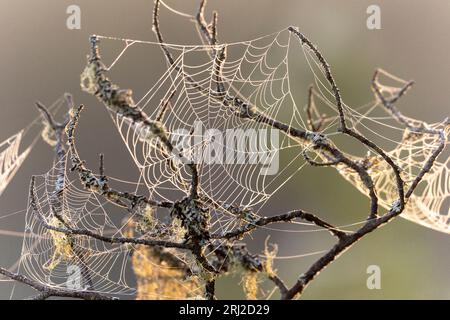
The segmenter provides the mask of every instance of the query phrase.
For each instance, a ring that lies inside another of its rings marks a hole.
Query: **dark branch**
[[[70,298],[86,300],[114,300],[114,298],[109,296],[104,295],[96,292],[88,291],[79,291],[59,288],[46,285],[37,282],[17,273],[13,273],[5,269],[0,267],[0,274],[1,274],[10,279],[24,284],[31,287],[40,292],[40,294],[33,299],[44,300],[51,297],[55,297]]]
[[[396,184],[400,205],[403,207],[405,203],[404,194],[404,182],[401,176],[401,171],[397,164],[393,161],[391,157],[384,152],[381,148],[371,141],[357,132],[349,128],[346,122],[342,99],[339,88],[338,88],[333,76],[329,65],[323,56],[314,44],[300,32],[291,26],[289,30],[297,36],[303,44],[313,51],[324,70],[327,80],[331,86],[335,97],[337,107],[339,112],[340,126],[340,131],[356,139],[380,155],[388,164],[393,170],[396,180]],[[369,193],[372,203],[372,207],[369,219],[376,217],[377,213],[377,204],[378,200],[373,186],[369,189]]]
[[[159,15],[160,1],[156,0],[155,3],[153,10],[153,19],[152,23],[153,27],[153,31],[155,34],[162,50],[166,58],[166,59],[170,65],[173,65],[175,61],[172,55],[165,44],[164,43],[164,39],[160,30],[159,23]]]
[[[305,212],[301,210],[297,210],[287,213],[270,217],[260,218],[236,230],[227,233],[223,235],[214,235],[213,238],[222,239],[228,239],[239,238],[250,232],[255,229],[266,226],[270,224],[286,222],[291,222],[295,219],[301,219],[313,223],[317,226],[323,228],[327,230],[336,237],[341,238],[345,237],[346,233],[342,231],[330,224],[316,216],[310,213]]]
[[[160,240],[152,240],[143,238],[123,237],[110,237],[99,234],[86,229],[79,229],[71,227],[63,220],[63,225],[66,227],[59,227],[51,225],[46,221],[45,217],[42,216],[37,206],[37,197],[35,191],[35,178],[33,177],[30,184],[30,206],[37,218],[43,225],[47,229],[53,231],[62,233],[71,236],[85,236],[104,242],[114,244],[131,244],[151,246],[156,246],[169,248],[190,249],[189,245],[182,243]]]
[[[311,131],[316,132],[320,131],[322,128],[325,121],[325,119],[323,115],[319,115],[319,119],[314,119],[314,113],[317,113],[317,111],[314,99],[314,89],[312,85],[311,85],[308,91],[308,99],[306,108],[305,108],[308,120],[308,124],[310,128]]]

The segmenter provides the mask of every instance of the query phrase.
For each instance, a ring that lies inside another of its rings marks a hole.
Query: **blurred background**
[[[332,66],[347,105],[360,105],[372,100],[370,81],[375,68],[380,67],[406,79],[415,79],[416,86],[400,103],[403,112],[409,116],[431,122],[442,120],[449,113],[448,80],[450,73],[449,39],[450,21],[450,2],[437,0],[423,1],[418,0],[378,1],[353,0],[339,1],[209,0],[207,13],[209,18],[211,10],[220,11],[219,36],[221,42],[233,42],[251,39],[283,29],[290,25],[297,26],[317,44]],[[123,145],[117,143],[119,137],[103,107],[96,99],[80,90],[79,75],[85,66],[89,35],[97,34],[154,41],[151,25],[152,0],[98,0],[94,1],[38,0],[0,0],[0,140],[4,140],[29,124],[38,114],[33,104],[37,100],[49,105],[66,92],[73,93],[76,102],[85,104],[87,109],[78,133],[79,148],[83,158],[95,166],[99,152],[105,154],[109,174],[118,176],[130,169],[129,156]],[[366,237],[323,272],[304,293],[304,299],[450,299],[450,236],[430,230],[402,219],[398,219]],[[272,200],[279,212],[300,208],[312,211],[334,223],[343,225],[364,219],[368,211],[368,200],[330,169],[305,168],[300,175],[289,181]],[[49,146],[39,141],[19,172],[0,199],[0,218],[26,207],[30,175],[45,173],[51,166],[53,154]],[[280,256],[325,250],[334,242],[322,233],[294,236],[274,232],[269,241],[278,243]],[[24,213],[0,220],[0,229],[14,232],[0,237],[0,266],[10,267],[19,259],[22,241],[18,233],[24,232]],[[160,19],[166,42],[185,44],[198,44],[199,40],[193,24],[185,18],[175,15],[162,7]],[[276,261],[276,267],[288,284],[292,283],[318,256]],[[229,277],[220,282],[218,298],[243,298],[238,277]],[[81,30],[69,30],[66,26],[66,7],[74,4],[81,7]],[[381,9],[381,30],[367,30],[367,6],[377,4]],[[368,290],[366,268],[371,265],[379,265],[382,277],[380,290]],[[199,1],[165,0],[167,4],[180,11],[195,15]],[[148,57],[148,71],[162,69],[165,65],[162,55]],[[10,282],[0,282],[0,299],[10,298],[12,286]],[[248,243],[252,250],[261,250],[265,234]],[[124,87],[146,87],[139,78],[129,82],[123,78]],[[19,285],[13,297],[28,296],[32,291]]]

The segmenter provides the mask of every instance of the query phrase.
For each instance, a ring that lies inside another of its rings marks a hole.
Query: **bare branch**
[[[54,121],[53,117],[48,110],[42,103],[38,102],[36,102],[36,106],[39,110],[51,128],[56,131],[58,124]]]
[[[46,220],[40,213],[38,209],[37,204],[35,190],[35,181],[34,176],[31,181],[30,188],[30,205],[33,211],[33,212],[46,229],[65,234],[71,236],[86,236],[104,242],[114,244],[131,244],[151,246],[157,246],[169,248],[190,249],[189,245],[182,243],[178,243],[169,241],[159,240],[152,240],[143,238],[123,237],[110,237],[99,234],[86,229],[78,229],[68,226],[68,224],[64,222],[65,228],[54,226],[49,224]]]
[[[30,286],[41,293],[33,299],[44,300],[51,297],[55,297],[70,298],[86,300],[114,300],[114,298],[109,296],[104,295],[96,292],[88,291],[81,291],[65,289],[50,286],[42,284],[17,273],[13,273],[5,269],[0,267],[0,274],[1,274],[10,279],[24,284]]]
[[[211,280],[206,281],[205,290],[205,298],[208,300],[214,300],[216,299],[215,294],[215,279],[211,279]]]
[[[381,101],[383,105],[390,113],[395,120],[409,128],[415,126],[398,110],[394,104],[403,96],[404,96],[409,89],[414,85],[414,81],[410,81],[405,84],[398,92],[395,96],[388,100],[383,95],[379,81],[379,77],[380,73],[387,74],[383,70],[377,69],[374,73],[372,81],[372,89],[374,92],[376,97]]]
[[[293,287],[288,290],[282,297],[282,299],[292,299],[301,294],[311,281],[324,269],[344,252],[351,247],[362,238],[390,221],[401,214],[404,210],[404,207],[398,202],[393,204],[388,213],[381,217],[369,220],[357,231],[340,239],[332,248],[309,268],[306,273],[302,274]],[[410,187],[406,194],[406,198],[409,198],[414,190],[423,178],[430,170],[439,154],[443,151],[445,144],[445,135],[441,130],[441,143],[432,154],[423,167]]]
[[[403,207],[405,203],[404,194],[404,182],[401,176],[400,169],[390,156],[386,154],[383,150],[370,140],[348,127],[346,122],[341,95],[333,76],[329,65],[323,56],[314,44],[300,32],[293,27],[289,27],[289,31],[293,33],[300,39],[301,43],[305,45],[313,51],[324,70],[326,77],[332,88],[335,98],[337,107],[339,112],[340,126],[340,131],[356,139],[380,155],[388,164],[392,169],[396,179],[397,190],[400,204]],[[376,193],[372,186],[369,190],[372,203],[372,207],[369,219],[376,217],[377,213],[377,198]]]
[[[173,90],[169,95],[167,99],[163,100],[161,103],[160,110],[158,116],[156,117],[156,121],[161,122],[164,120],[164,116],[167,110],[171,103],[170,101],[171,101],[174,96],[176,92],[176,90]]]
[[[331,166],[335,166],[339,164],[340,162],[339,160],[335,160],[328,162],[318,162],[312,159],[311,158],[307,153],[306,149],[303,153],[303,156],[308,163],[313,166],[322,167]]]
[[[339,238],[345,237],[346,233],[340,230],[332,225],[328,223],[316,216],[310,213],[305,212],[301,210],[297,210],[287,213],[270,217],[260,218],[255,221],[248,224],[236,230],[227,233],[223,235],[214,235],[213,238],[221,238],[226,239],[239,238],[253,230],[257,228],[265,226],[271,224],[283,222],[291,222],[295,219],[301,219],[313,223],[319,227],[326,229],[335,236]]]
[[[439,140],[440,140],[439,144],[435,150],[431,155],[422,168],[419,173],[416,177],[407,191],[405,197],[408,198],[410,197],[418,185],[422,180],[425,175],[430,171],[433,166],[434,163],[437,158],[442,152],[444,149],[446,143],[446,139],[444,131],[440,130],[442,131],[439,131]],[[446,120],[448,127],[448,120]]]
[[[289,27],[288,30],[293,33],[301,40],[302,44],[306,44],[313,52],[316,56],[319,62],[322,66],[324,70],[326,78],[330,84],[336,101],[336,105],[338,109],[340,117],[340,124],[342,132],[347,127],[343,107],[343,103],[339,88],[338,88],[333,76],[329,65],[321,53],[313,43],[301,33],[293,27]]]
[[[320,131],[325,121],[325,119],[323,115],[319,115],[319,119],[317,120],[314,119],[314,113],[318,113],[317,112],[314,100],[314,88],[312,85],[309,87],[308,94],[308,99],[306,108],[305,108],[308,120],[308,124],[310,128],[311,131],[316,132]]]
[[[208,44],[212,44],[212,33],[205,19],[204,14],[207,1],[208,0],[201,0],[198,12],[196,17],[199,28],[204,39]]]
[[[202,0],[200,4],[198,12],[196,18],[198,27],[203,38],[205,42],[212,46],[216,45],[218,40],[217,37],[217,29],[218,17],[218,13],[214,11],[212,20],[211,25],[208,25],[205,18],[205,11],[207,0]]]
[[[155,34],[162,50],[166,58],[166,59],[170,65],[173,65],[175,61],[172,55],[165,44],[164,45],[164,41],[159,25],[159,16],[160,0],[156,0],[154,5],[153,12],[153,21],[152,23],[153,27],[153,31]]]

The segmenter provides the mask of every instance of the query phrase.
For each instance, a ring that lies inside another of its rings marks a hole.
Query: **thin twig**
[[[330,224],[316,216],[310,213],[300,210],[296,210],[287,213],[269,217],[260,218],[253,222],[249,223],[242,227],[238,229],[229,232],[223,235],[213,235],[213,238],[231,239],[235,238],[239,238],[253,230],[260,227],[266,226],[270,224],[286,222],[291,222],[295,219],[301,219],[313,223],[319,227],[326,229],[332,234],[337,237],[341,238],[345,237],[346,233],[342,231]]]
[[[115,298],[101,294],[96,292],[88,291],[84,291],[65,289],[42,284],[36,281],[32,280],[25,276],[15,273],[13,273],[1,267],[0,268],[0,274],[1,274],[10,279],[24,284],[31,287],[40,292],[41,293],[37,296],[33,298],[39,300],[44,300],[53,297],[72,298],[76,299],[89,300],[114,300]]]
[[[308,94],[308,99],[306,108],[305,108],[308,120],[308,124],[310,128],[311,131],[316,132],[320,131],[325,121],[325,119],[323,115],[319,115],[319,119],[317,120],[314,119],[314,112],[318,113],[317,112],[316,106],[314,100],[314,88],[312,85],[309,87]]]

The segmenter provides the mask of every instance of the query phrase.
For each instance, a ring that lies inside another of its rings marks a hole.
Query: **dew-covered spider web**
[[[349,146],[342,142],[342,133],[338,132],[339,114],[333,94],[322,66],[311,49],[286,30],[252,40],[213,46],[197,45],[162,44],[174,61],[167,63],[159,43],[111,37],[99,36],[101,53],[112,81],[124,89],[134,88],[134,107],[144,111],[150,119],[162,122],[178,152],[168,152],[160,140],[144,127],[110,111],[110,116],[139,172],[139,179],[133,182],[110,177],[111,182],[128,190],[145,190],[148,197],[156,201],[178,201],[190,193],[191,173],[185,164],[186,159],[197,164],[200,177],[199,194],[211,217],[211,234],[221,235],[253,221],[259,216],[272,215],[266,209],[275,194],[284,190],[287,183],[308,165],[304,154],[316,161],[328,160],[309,143],[288,136],[262,123],[243,118],[223,100],[238,99],[258,108],[269,119],[274,119],[290,128],[313,131],[328,138],[345,151],[348,157],[366,164],[375,183],[380,204],[388,210],[398,198],[394,176],[390,168],[382,158],[366,148]],[[87,236],[72,236],[49,230],[47,226],[64,227],[55,216],[54,198],[60,199],[59,213],[71,227],[113,237],[133,236],[136,231],[147,239],[182,241],[185,232],[178,222],[160,209],[144,207],[125,214],[96,193],[83,189],[64,161],[55,163],[50,171],[37,177],[35,183],[36,211],[30,204],[27,211],[25,233],[19,269],[32,279],[52,286],[120,295],[136,294],[134,277],[129,275],[131,264],[139,278],[137,285],[149,286],[154,295],[142,298],[174,298],[176,290],[189,290],[189,298],[201,297],[203,288],[195,281],[180,275],[178,262],[195,274],[198,270],[195,260],[189,253],[166,249],[174,265],[168,265],[154,259],[151,252],[134,245],[106,243]],[[381,146],[401,168],[407,189],[441,142],[442,136],[448,137],[448,122],[427,123],[409,118],[408,124],[425,130],[413,132],[389,113],[377,97],[361,107],[343,106],[348,126]],[[402,217],[436,230],[450,233],[449,206],[449,154],[444,152],[410,198]],[[380,81],[379,86],[386,99],[397,95],[406,82],[383,72],[389,85]],[[355,172],[338,164],[337,172],[363,193],[367,193]],[[294,234],[323,231],[308,223],[294,222],[301,229],[288,231]],[[325,251],[310,252],[275,258],[291,259],[320,254]],[[81,81],[82,88],[91,94],[95,93],[89,82]],[[64,170],[64,188],[55,195],[61,174]],[[283,226],[269,226],[267,230],[284,232]],[[364,223],[360,221],[349,225],[338,226],[345,229]],[[171,285],[164,288],[157,283],[172,280]],[[68,282],[68,278],[77,271],[82,275]],[[140,283],[144,278],[153,278],[159,281]],[[155,57],[161,57],[161,64],[154,65]],[[219,248],[225,241],[217,240],[214,245]],[[400,101],[401,111],[407,113]],[[309,84],[313,84],[313,89],[308,91]],[[89,77],[85,72],[82,81]]]
[[[39,123],[40,117],[34,119],[31,123],[22,130],[0,143],[0,197],[4,191],[24,162],[37,142],[38,138],[36,136],[30,143],[26,142],[27,135],[32,135],[32,129],[36,127]],[[59,97],[56,101],[51,104],[48,109],[56,113],[60,108],[63,101],[63,97]],[[24,150],[24,145],[27,145]]]
[[[24,239],[20,262],[21,269],[32,279],[45,284],[57,287],[121,294],[130,294],[134,291],[127,285],[124,276],[124,270],[130,250],[124,245],[113,246],[90,237],[80,236],[71,236],[47,229],[46,225],[57,227],[65,227],[55,214],[55,186],[59,181],[59,173],[57,169],[60,164],[55,164],[55,168],[43,175],[36,177],[35,188],[35,194],[37,213],[30,204],[26,216],[26,223]],[[122,230],[109,217],[106,211],[108,206],[103,199],[99,199],[95,194],[79,188],[66,177],[66,184],[61,196],[61,203],[58,207],[59,215],[73,228],[84,229],[106,235],[122,235]],[[74,281],[69,281],[71,274]]]
[[[223,65],[221,74],[224,81],[233,83],[225,92],[217,92],[218,83],[216,76],[218,64],[208,56],[209,46],[192,47],[188,46],[168,45],[175,60],[163,75],[135,105],[145,111],[151,119],[159,118],[161,111],[161,102],[170,98],[169,106],[165,109],[163,122],[176,144],[187,159],[197,159],[201,168],[202,181],[201,190],[206,196],[219,202],[231,203],[241,206],[255,206],[267,200],[286,180],[276,166],[279,151],[293,146],[286,137],[279,137],[278,132],[236,117],[231,109],[224,106],[216,95],[223,96],[233,94],[243,95],[256,104],[263,106],[266,113],[274,117],[278,116],[281,104],[293,104],[288,91],[287,62],[287,53],[289,45],[287,34],[283,33],[261,38],[257,40],[229,45],[217,49],[226,48],[228,58]],[[146,136],[145,130],[131,126],[126,119],[115,117],[114,121],[129,149],[136,163],[142,170],[145,183],[154,195],[164,199],[168,196],[163,190],[186,192],[183,186],[188,183],[189,176],[183,169],[182,163],[175,158],[167,161],[172,156],[161,153],[156,140]],[[126,48],[145,43],[126,41]],[[294,114],[284,116],[295,122]],[[272,56],[277,57],[270,62]],[[122,57],[127,51],[122,51]]]
[[[31,279],[56,288],[76,290],[84,290],[121,296],[136,295],[134,276],[130,272],[130,265],[134,266],[134,272],[141,276],[159,278],[152,282],[153,294],[144,296],[148,299],[168,299],[176,297],[174,290],[188,289],[193,297],[202,295],[201,288],[196,282],[191,281],[176,268],[162,264],[152,259],[151,252],[138,245],[105,242],[89,236],[72,235],[52,230],[47,226],[80,230],[88,230],[96,234],[108,237],[132,237],[137,229],[147,239],[174,241],[182,241],[184,234],[177,222],[170,223],[167,218],[157,219],[156,212],[147,207],[139,208],[129,216],[125,215],[98,194],[79,187],[78,178],[67,171],[65,160],[55,163],[50,171],[35,178],[34,187],[29,199],[23,245],[19,263],[19,271],[23,272]],[[196,270],[194,259],[187,253],[166,249],[164,254],[172,254],[173,258],[189,266],[190,270]],[[65,184],[63,191],[56,193],[57,185],[61,184],[62,176]],[[140,264],[145,264],[145,268],[139,268]],[[61,175],[62,169],[65,175]],[[144,275],[138,273],[143,271]]]
[[[406,116],[402,118],[407,124],[407,128],[397,128],[390,123],[391,119],[376,118],[370,115],[377,108],[382,108],[381,102],[378,98],[365,114],[358,115],[356,120],[353,124],[354,128],[367,136],[371,134],[389,142],[393,146],[388,153],[401,170],[401,175],[405,183],[405,191],[409,187],[440,144],[448,145],[448,137],[450,129],[450,123],[447,118],[442,122],[429,124]],[[450,234],[450,180],[448,150],[444,150],[444,152],[423,178],[421,183],[409,200],[404,211],[401,216],[409,220],[430,228]],[[358,159],[370,165],[370,173],[374,181],[380,204],[387,209],[391,207],[398,197],[395,177],[389,165],[379,156],[370,154]],[[383,70],[379,70],[385,81],[392,82],[389,86],[377,80],[378,86],[385,99],[390,100],[397,96],[407,82],[392,75]],[[346,168],[340,167],[338,172],[362,192],[367,193],[356,174]],[[397,135],[401,140],[393,140]],[[396,135],[392,130],[399,131]],[[444,159],[443,163],[439,159]]]
[[[237,97],[255,106],[268,117],[302,130],[311,130],[311,122],[320,122],[321,126],[318,132],[332,139],[338,135],[338,110],[323,68],[310,48],[303,44],[286,30],[253,40],[214,46],[191,46],[163,44],[173,59],[161,76],[151,83],[151,87],[135,98],[137,108],[141,109],[152,119],[161,119],[169,133],[187,159],[193,159],[200,154],[201,192],[221,209],[214,224],[223,232],[232,229],[240,222],[226,209],[232,206],[261,209],[273,195],[304,167],[302,153],[309,152],[321,158],[321,154],[311,149],[311,145],[288,137],[260,123],[239,117],[233,109],[223,103],[224,97]],[[402,170],[407,189],[435,149],[439,146],[439,131],[447,138],[449,126],[446,122],[431,124],[409,118],[409,123],[435,133],[413,133],[388,113],[377,98],[370,103],[360,107],[343,106],[348,125],[386,149]],[[152,196],[157,199],[168,199],[178,192],[188,193],[189,174],[176,156],[164,153],[158,141],[141,128],[111,113],[114,121]],[[403,217],[440,231],[448,232],[449,220],[448,161],[444,163],[437,162],[411,198]],[[351,158],[371,164],[370,172],[374,177],[380,202],[386,209],[390,208],[397,197],[394,176],[385,161],[369,150],[350,150],[345,153]],[[114,68],[123,68],[121,61],[126,59],[127,54],[135,57],[139,50],[159,50],[159,43],[98,36],[102,44],[119,43],[118,55],[111,55],[108,71],[114,75]],[[386,73],[387,80],[397,81],[392,85],[378,84],[386,97],[395,96],[406,82]],[[365,194],[366,192],[356,173],[338,165],[338,172]],[[308,90],[295,85],[296,90],[292,90],[292,80],[314,83],[311,107],[308,113],[304,107],[307,100]],[[233,144],[226,140],[229,131],[235,134]],[[225,155],[228,151],[236,157],[229,161]],[[223,63],[216,57],[226,51]]]
[[[2,194],[29,153],[32,147],[30,147],[23,151],[20,151],[23,133],[23,131],[21,131],[6,140],[0,144],[0,196]]]

